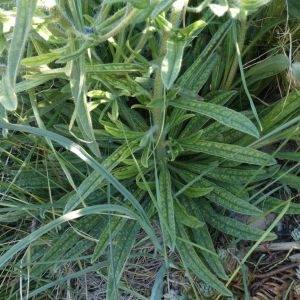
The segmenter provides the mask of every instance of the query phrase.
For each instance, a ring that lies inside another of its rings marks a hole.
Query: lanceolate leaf
[[[171,188],[171,179],[169,171],[167,168],[166,164],[162,164],[159,175],[159,189],[157,192],[157,204],[160,221],[162,228],[163,233],[166,240],[166,242],[171,249],[174,249],[176,237],[175,218],[173,199]]]
[[[207,193],[204,197],[208,199],[212,202],[221,206],[231,211],[234,211],[241,214],[256,215],[263,213],[253,205],[249,203],[243,199],[235,195],[226,189],[202,177],[199,181],[195,182],[194,186],[205,188],[209,188],[211,189],[210,193]],[[181,170],[180,175],[183,179],[189,182],[196,176],[191,172]]]
[[[266,210],[272,211],[277,213],[281,213],[283,208],[286,204],[286,201],[281,200],[274,197],[267,197],[260,206],[261,206],[264,211],[268,211]],[[299,215],[300,213],[300,205],[299,203],[291,202],[286,213],[286,214],[293,215]]]
[[[206,223],[205,225],[193,230],[192,231],[195,242],[200,246],[205,248],[210,251],[201,251],[201,255],[205,258],[206,262],[219,278],[224,279],[228,279],[228,277],[221,262],[220,258],[217,254],[214,246],[212,238],[208,229]],[[188,206],[188,211],[193,213],[201,222],[205,222],[203,217],[201,208],[195,200],[191,200],[185,199],[184,203],[187,208]],[[211,252],[216,254],[212,256]]]
[[[15,110],[17,107],[17,98],[15,88],[15,83],[18,71],[19,64],[26,44],[27,39],[31,26],[31,22],[33,15],[36,6],[37,0],[17,0],[17,9],[16,22],[14,28],[13,35],[10,46],[8,54],[8,62],[7,71],[3,78],[2,85],[3,85],[0,97],[0,103],[8,110]]]
[[[176,79],[179,73],[181,66],[183,53],[185,45],[185,41],[183,40],[176,39],[172,40],[167,41],[167,52],[162,62],[161,69],[161,77],[163,82],[166,89],[170,89],[170,88]]]
[[[204,186],[209,187],[213,187],[213,188],[212,192],[206,195],[205,197],[211,201],[231,211],[234,211],[241,214],[253,215],[257,215],[261,213],[263,213],[253,205],[229,192],[228,190],[204,179],[202,179],[201,182]]]
[[[107,290],[106,295],[107,299],[116,300],[120,299],[118,293],[118,288],[119,282],[123,272],[127,260],[131,252],[135,239],[137,233],[140,227],[136,222],[132,221],[128,221],[122,229],[117,233],[114,241],[112,245],[110,245],[110,263],[108,277]]]
[[[201,201],[201,206],[203,210],[203,215],[207,223],[214,227],[220,231],[244,240],[251,240],[255,241],[259,240],[264,233],[264,231],[250,226],[240,222],[232,218],[227,217],[222,215],[215,212],[211,206],[207,203]],[[270,234],[267,236],[267,240],[274,240],[277,236],[274,234]]]
[[[83,137],[86,141],[87,145],[95,156],[99,157],[101,156],[98,144],[96,142],[91,118],[90,113],[87,107],[87,100],[85,88],[85,65],[84,56],[80,55],[78,59],[74,60],[71,64],[70,85],[71,91],[74,99],[75,107],[74,116],[76,119],[79,128]],[[72,122],[70,128],[72,128]]]
[[[212,68],[211,66],[214,66],[218,58],[214,55],[211,55],[215,49],[222,40],[232,24],[231,19],[230,21],[225,22],[220,26],[218,30],[213,36],[210,40],[208,44],[195,61],[184,73],[178,80],[179,84],[184,88],[188,89],[192,91],[198,92],[207,80],[208,76],[210,76]],[[204,72],[208,70],[210,72]]]
[[[256,10],[260,7],[270,2],[272,0],[241,0],[240,3],[240,7],[245,10],[251,11],[255,11]]]
[[[261,61],[253,67],[246,72],[245,75],[247,82],[249,86],[255,83],[256,82],[275,75],[288,69],[289,65],[289,61],[288,57],[282,54],[277,54],[279,55],[269,57],[266,59]]]
[[[179,252],[182,260],[186,268],[190,269],[199,279],[205,282],[222,294],[228,296],[232,295],[230,291],[224,286],[222,282],[220,282],[216,276],[212,274],[210,270],[206,267],[197,254],[192,245],[182,241],[181,239],[177,239],[177,249]],[[182,225],[178,225],[179,234],[184,240],[188,240],[189,238]]]
[[[246,133],[255,137],[259,137],[259,133],[255,126],[247,117],[240,113],[228,108],[211,103],[181,98],[174,101],[168,103],[173,106],[198,113],[214,119],[220,123],[237,130]]]
[[[251,164],[256,165],[268,166],[276,164],[276,160],[271,156],[267,154],[257,150],[246,147],[242,147],[237,145],[224,144],[215,142],[208,141],[204,141],[198,140],[193,144],[189,144],[179,141],[181,146],[186,150],[196,152],[200,152],[224,158],[230,160],[238,162]]]

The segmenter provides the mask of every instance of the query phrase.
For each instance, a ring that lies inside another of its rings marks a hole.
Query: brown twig
[[[283,272],[292,268],[296,267],[300,265],[300,262],[296,262],[298,263],[291,263],[283,266],[273,271],[268,272],[263,274],[255,274],[254,277],[256,279],[263,279],[271,277]]]

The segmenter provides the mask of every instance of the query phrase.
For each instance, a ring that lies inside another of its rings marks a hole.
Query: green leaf
[[[192,228],[198,228],[204,226],[205,223],[202,222],[194,216],[190,215],[186,210],[184,206],[181,205],[179,201],[175,201],[174,205],[175,213],[175,217],[177,221],[182,223],[182,224]]]
[[[166,89],[170,89],[177,77],[179,73],[181,68],[183,52],[184,52],[185,42],[184,40],[177,39],[167,40],[167,52],[165,56],[162,61],[161,70],[161,77],[163,82]]]
[[[290,64],[289,60],[287,56],[282,54],[278,54],[278,55],[271,56],[261,61],[247,71],[245,74],[247,85],[252,85],[259,81],[260,81],[266,78],[271,77],[284,71],[288,69]]]
[[[49,64],[50,63],[61,56],[61,53],[55,52],[50,52],[48,53],[44,53],[37,56],[23,58],[21,61],[21,64],[25,66],[32,67]]]
[[[121,231],[122,233],[122,230],[125,224],[128,220],[127,220],[123,218],[111,218],[110,222],[107,223],[101,231],[101,233],[98,239],[98,241],[94,249],[91,261],[93,263],[95,263],[98,258],[103,255],[104,252],[109,244],[111,237],[111,241],[116,239],[116,235]]]
[[[175,107],[180,108],[198,113],[214,119],[220,123],[229,127],[256,137],[259,137],[259,133],[255,126],[247,117],[240,113],[233,110],[216,104],[182,98],[180,98],[173,101],[169,102],[169,104]]]
[[[289,0],[287,1],[288,7],[288,13],[295,18],[299,20],[300,18],[300,2],[297,0]]]
[[[249,11],[254,11],[261,7],[261,6],[265,5],[271,1],[272,0],[240,0],[239,3],[241,9]]]
[[[164,263],[160,268],[155,277],[155,281],[151,290],[151,295],[150,300],[159,300],[163,299],[164,282],[164,278],[166,274],[167,270],[166,264]]]
[[[274,197],[267,197],[262,203],[260,206],[265,211],[273,211],[271,212],[281,213],[283,208],[287,203],[288,202]],[[300,213],[300,203],[290,202],[290,204],[286,213],[286,214],[291,215],[299,215]]]
[[[188,208],[188,211],[193,213],[199,221],[204,222],[204,226],[192,230],[194,241],[200,246],[210,251],[204,251],[200,250],[202,255],[209,266],[219,278],[226,280],[228,279],[220,258],[216,252],[212,238],[207,226],[205,223],[205,220],[202,214],[202,210],[200,205],[198,205],[197,201],[191,200],[191,201],[187,199],[184,201],[184,205]],[[211,254],[214,253],[215,255]]]
[[[199,114],[199,115],[194,116],[188,123],[183,130],[181,134],[181,137],[191,136],[190,135],[195,132],[200,131],[203,127],[210,119],[210,118],[204,116]],[[219,91],[214,91],[206,95],[204,101],[218,105],[223,105],[231,99],[237,93],[234,91],[227,91],[217,90]]]
[[[158,241],[154,232],[151,227],[150,222],[144,210],[137,199],[133,196],[131,192],[114,177],[113,177],[109,171],[105,168],[95,159],[86,152],[82,147],[68,139],[55,133],[51,132],[47,130],[28,126],[23,125],[11,124],[0,120],[0,127],[8,129],[26,132],[44,137],[54,141],[72,152],[84,161],[89,165],[100,175],[110,182],[135,208],[139,213],[144,221],[144,225],[148,227],[147,230],[149,234],[153,240],[155,245],[160,249],[161,247]]]
[[[210,201],[227,209],[241,214],[252,215],[257,215],[263,213],[259,209],[254,206],[243,199],[235,195],[228,190],[204,178],[202,178],[198,181],[193,184],[198,187],[203,188],[211,189],[210,193],[207,193],[204,197],[210,200]],[[186,171],[182,170],[179,174],[182,178],[188,182],[192,181],[196,174]],[[197,199],[201,199],[200,197]]]
[[[300,177],[296,175],[290,174],[284,174],[285,172],[281,170],[281,171],[278,172],[272,177],[276,180],[284,185],[288,185],[288,186],[297,190],[300,190]],[[299,167],[299,164],[298,165]]]
[[[106,64],[96,64],[92,65],[88,64],[85,67],[86,72],[89,74],[118,74],[139,73],[144,73],[148,71],[148,67],[146,64],[130,63],[110,63]]]
[[[4,107],[6,109],[12,111],[16,109],[18,103],[15,89],[16,79],[20,62],[27,40],[28,35],[31,28],[31,22],[36,6],[37,0],[17,0],[17,11],[16,20],[8,54],[8,61],[6,74],[3,76],[2,83],[2,92],[0,95],[0,102]]]
[[[139,225],[133,221],[127,221],[122,230],[118,231],[115,237],[115,239],[110,246],[110,253],[109,258],[110,264],[108,274],[106,295],[107,299],[116,300],[120,299],[118,293],[118,286],[124,269],[128,258],[134,245],[135,238],[137,233],[139,229]]]
[[[299,89],[295,89],[287,95],[275,103],[261,120],[262,127],[265,132],[275,126],[275,124],[278,124],[283,121],[291,115],[292,113],[297,112],[300,106],[299,95],[300,95],[300,91]]]
[[[35,231],[19,241],[11,247],[4,254],[0,256],[0,266],[2,266],[15,255],[31,244],[31,243],[39,238],[46,233],[56,228],[62,224],[86,215],[94,214],[109,213],[115,212],[116,213],[123,214],[128,217],[132,218],[138,221],[143,228],[149,233],[148,227],[144,222],[138,215],[134,213],[130,210],[124,207],[110,204],[111,205],[96,205],[89,207],[70,212],[64,215],[35,230]]]
[[[205,197],[210,200],[210,201],[223,207],[231,211],[233,211],[241,214],[252,215],[257,215],[263,212],[257,208],[243,199],[229,192],[229,191],[222,187],[218,186],[218,185],[203,178],[200,183],[207,187],[211,187],[213,188],[212,192],[206,195]]]
[[[276,153],[275,154],[275,158],[281,159],[284,160],[288,160],[300,162],[300,153],[294,152],[278,152]]]
[[[227,296],[231,296],[232,294],[223,284],[223,283],[219,281],[217,277],[213,274],[211,272],[201,260],[194,249],[192,245],[186,242],[183,242],[181,239],[177,239],[177,249],[180,255],[185,267],[193,272],[199,279],[204,281],[223,295]],[[185,240],[189,240],[188,236],[182,225],[178,225],[178,231],[180,236]]]
[[[264,233],[264,231],[246,224],[240,222],[234,219],[216,213],[210,205],[204,201],[201,201],[201,206],[203,210],[203,215],[207,223],[220,231],[238,238],[240,239],[256,241],[259,240]],[[276,234],[269,234],[266,239],[268,241],[276,239]]]
[[[203,141],[199,140],[192,144],[185,143],[179,141],[180,145],[186,150],[196,152],[207,153],[205,154],[221,157],[229,160],[238,162],[251,164],[256,165],[268,166],[276,164],[276,160],[271,156],[267,154],[257,150],[249,148],[236,145],[224,144],[215,142],[207,141]]]
[[[232,25],[232,21],[228,20],[221,25],[217,31],[209,41],[209,42],[205,48],[200,54],[194,62],[184,73],[178,80],[179,85],[183,88],[193,91],[197,94],[206,82],[217,62],[217,58],[215,54],[213,54],[218,45],[221,43],[227,32]]]
[[[162,164],[160,168],[159,179],[159,185],[157,191],[157,204],[158,212],[163,233],[166,244],[172,249],[176,248],[175,247],[176,236],[175,217],[173,199],[171,187],[171,177],[166,165]]]
[[[229,183],[234,182],[239,185],[249,183],[252,181],[258,181],[270,178],[278,171],[279,167],[277,165],[267,168],[257,168],[249,167],[239,168],[221,167],[217,167],[211,171],[208,172],[205,176],[222,182]],[[209,167],[206,165],[189,163],[188,165],[190,170],[192,170],[195,172],[200,173]]]

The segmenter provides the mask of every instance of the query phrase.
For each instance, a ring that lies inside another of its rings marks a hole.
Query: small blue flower
[[[93,27],[87,27],[84,29],[84,33],[87,34],[93,34],[94,32],[94,31]]]

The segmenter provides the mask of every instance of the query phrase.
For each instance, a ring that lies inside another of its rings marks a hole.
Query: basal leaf
[[[238,162],[251,164],[256,165],[268,166],[276,164],[276,160],[271,156],[267,154],[257,150],[246,147],[242,147],[237,145],[224,144],[215,142],[207,141],[203,141],[199,140],[192,144],[192,143],[179,142],[182,147],[186,150],[196,152],[207,153],[205,154],[221,157],[230,160]]]
[[[177,249],[179,252],[182,260],[186,268],[190,270],[201,280],[205,282],[222,294],[228,296],[232,295],[230,291],[224,286],[222,282],[219,281],[217,277],[213,274],[211,272],[201,260],[194,249],[192,245],[186,242],[183,242],[180,238],[177,241]],[[182,225],[178,226],[179,235],[185,240],[189,239],[187,234]]]
[[[204,202],[201,205],[203,209],[203,215],[207,223],[220,231],[244,240],[251,240],[255,241],[259,240],[264,233],[264,231],[246,224],[240,222],[232,218],[227,217],[217,213],[214,210],[209,204]],[[272,240],[276,239],[276,234],[270,234],[267,236],[267,240]]]
[[[260,206],[265,211],[272,211],[277,213],[281,213],[283,208],[286,204],[286,201],[273,197],[267,197],[262,203]],[[300,203],[290,202],[290,204],[286,213],[286,214],[291,215],[299,215],[300,213]]]
[[[171,177],[166,165],[164,164],[160,167],[159,180],[159,188],[157,191],[157,202],[158,212],[162,229],[164,235],[165,241],[170,248],[174,249],[176,241],[176,236],[175,217],[173,199],[171,187]]]
[[[201,251],[201,255],[205,258],[205,260],[210,267],[219,278],[227,280],[228,278],[225,271],[219,256],[217,255],[212,238],[204,219],[202,212],[201,205],[199,205],[198,201],[185,199],[187,200],[183,203],[188,209],[188,211],[193,213],[199,221],[204,222],[204,226],[192,230],[192,232],[195,243],[210,251]],[[212,255],[213,252],[216,255]]]
[[[169,104],[175,107],[181,108],[187,110],[199,113],[199,114],[207,116],[214,119],[220,123],[229,127],[256,137],[259,137],[259,133],[255,126],[247,117],[240,113],[228,108],[218,105],[212,103],[208,103],[203,101],[199,101],[181,98],[170,102]]]
[[[181,205],[179,201],[175,201],[174,206],[175,212],[175,216],[177,221],[180,222],[186,226],[193,228],[198,228],[204,226],[205,223],[202,222],[194,216],[188,213],[183,205]]]
[[[118,286],[127,260],[129,256],[134,245],[135,238],[137,233],[139,229],[139,225],[133,221],[127,221],[121,230],[117,232],[114,242],[110,246],[110,253],[109,257],[110,264],[108,274],[108,278],[106,294],[107,299],[115,300],[119,300],[118,290]]]

